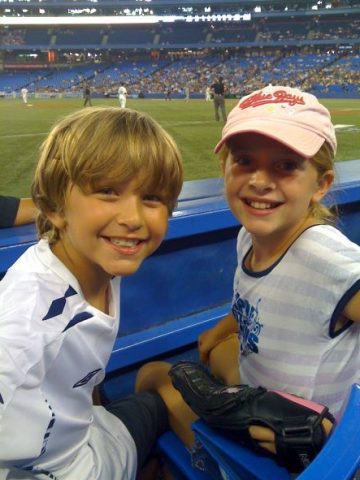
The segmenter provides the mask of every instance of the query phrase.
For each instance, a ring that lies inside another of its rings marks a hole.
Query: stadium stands
[[[2,55],[3,72],[0,76],[0,92],[11,95],[25,86],[32,92],[49,94],[53,92],[68,93],[81,92],[83,80],[90,83],[95,94],[115,94],[120,80],[125,81],[130,95],[144,94],[157,97],[164,95],[165,85],[171,88],[174,96],[183,97],[185,86],[189,87],[192,98],[203,97],[205,88],[220,74],[227,80],[228,95],[237,96],[270,82],[279,82],[302,87],[324,97],[359,97],[359,48],[360,6],[357,0],[340,0],[330,5],[320,2],[301,1],[287,5],[277,0],[257,2],[256,8],[250,2],[229,0],[213,2],[207,7],[199,0],[187,2],[186,7],[179,1],[152,2],[151,8],[139,8],[130,0],[122,6],[110,1],[100,3],[102,8],[86,11],[86,2],[42,2],[43,14],[50,15],[164,15],[177,15],[181,20],[145,24],[121,25],[114,24],[83,26],[70,25],[26,26],[21,27],[8,25],[0,27],[0,51]],[[0,12],[7,16],[26,16],[39,14],[37,0],[29,0],[26,10],[20,0],[0,5]],[[34,76],[14,73],[18,66],[40,70]],[[94,64],[84,74],[83,63]],[[40,72],[46,67],[47,73]]]

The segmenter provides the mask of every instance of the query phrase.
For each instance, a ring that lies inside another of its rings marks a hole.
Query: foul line
[[[36,133],[22,134],[4,135],[0,135],[0,138],[12,138],[25,137],[40,136],[44,136],[48,134],[50,132],[46,132],[42,133]]]
[[[192,122],[185,121],[187,122],[162,122],[161,124],[168,127],[177,126],[201,125],[215,123],[212,121],[190,121]],[[38,133],[18,134],[0,135],[0,138],[6,139],[15,138],[29,137],[38,136],[44,136],[48,134],[50,132],[40,132],[42,133]]]

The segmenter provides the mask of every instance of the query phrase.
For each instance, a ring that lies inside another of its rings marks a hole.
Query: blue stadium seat
[[[167,432],[159,438],[158,446],[159,450],[168,468],[171,472],[175,480],[212,480],[210,476],[192,467],[190,455],[176,435],[171,432]]]

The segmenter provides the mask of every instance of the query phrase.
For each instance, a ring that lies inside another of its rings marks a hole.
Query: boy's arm
[[[230,311],[225,317],[212,328],[204,332],[199,336],[198,343],[198,348],[200,356],[200,360],[207,365],[209,361],[209,355],[212,349],[228,337],[232,335],[238,331],[238,326],[236,321],[234,317]]]
[[[344,309],[343,314],[346,318],[355,322],[360,322],[360,291],[358,291],[347,304]]]

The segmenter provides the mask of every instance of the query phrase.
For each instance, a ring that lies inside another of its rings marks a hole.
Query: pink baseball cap
[[[215,154],[219,151],[223,144],[231,137],[238,134],[248,132],[255,132],[266,136],[278,141],[303,156],[309,158],[316,154],[325,140],[329,143],[335,156],[337,147],[336,135],[329,111],[321,104],[314,95],[290,87],[270,85],[242,98],[237,105],[229,114],[222,132],[222,137],[215,149]]]

